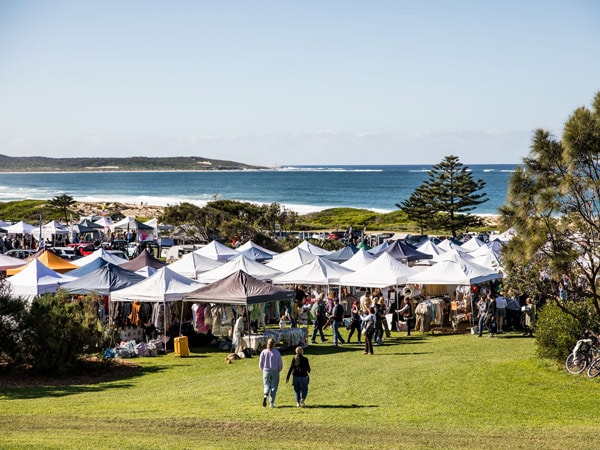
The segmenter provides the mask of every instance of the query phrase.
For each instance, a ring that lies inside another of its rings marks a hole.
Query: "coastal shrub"
[[[19,357],[20,337],[23,326],[25,313],[27,313],[25,303],[19,299],[11,298],[9,294],[9,289],[3,281],[0,285],[0,362],[9,366],[15,363]]]
[[[70,302],[63,293],[43,295],[34,299],[28,312],[24,318],[24,326],[19,348],[19,358],[21,362],[31,367],[33,371],[41,373],[66,373],[75,371],[81,359],[85,354],[87,350],[94,350],[102,335],[102,331],[98,326],[95,314],[91,310],[91,306],[86,307],[86,303]]]
[[[553,300],[544,305],[538,312],[538,316],[535,330],[537,349],[537,354],[541,357],[562,361],[568,356],[576,342],[580,339],[586,329],[594,330],[596,327],[591,318],[590,312],[590,303],[583,302],[572,305],[571,311],[575,312],[575,316],[565,313]]]

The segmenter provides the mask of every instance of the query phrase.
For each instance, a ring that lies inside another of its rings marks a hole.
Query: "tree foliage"
[[[159,221],[167,223],[184,226],[189,238],[196,241],[209,241],[222,238],[228,242],[233,238],[244,241],[256,239],[257,234],[262,233],[264,238],[265,233],[274,232],[279,229],[284,230],[291,230],[294,226],[298,219],[297,213],[287,210],[277,203],[266,205],[257,205],[252,203],[227,200],[217,200],[212,202],[208,202],[206,206],[200,207],[186,202],[166,207]]]
[[[428,178],[411,195],[409,199],[396,205],[406,213],[410,219],[416,221],[421,228],[447,230],[456,238],[457,232],[475,226],[481,226],[483,223],[480,217],[469,214],[478,205],[488,201],[487,195],[483,191],[486,182],[481,179],[475,180],[469,169],[460,162],[458,156],[448,155],[428,172]]]
[[[34,298],[30,305],[19,299],[11,298],[3,282],[0,298],[0,361],[10,366],[22,365],[40,373],[71,373],[77,370],[81,359],[90,352],[97,352],[101,350],[100,346],[102,339],[103,331],[97,319],[96,311],[90,302],[80,304],[71,301],[71,295],[64,293],[48,294]]]
[[[600,93],[596,93],[591,111],[584,107],[578,108],[565,122],[562,140],[557,140],[549,132],[539,129],[535,131],[529,155],[510,178],[506,204],[501,207],[502,225],[515,228],[516,234],[505,249],[505,267],[508,277],[507,282],[520,291],[534,294],[539,298],[552,299],[561,310],[575,319],[583,326],[590,326],[590,311],[597,326],[600,315],[600,292],[598,288],[598,278],[600,268]],[[582,308],[578,303],[591,301],[591,308]]]
[[[65,194],[54,197],[48,201],[48,205],[52,208],[62,212],[64,216],[65,223],[69,222],[68,216],[69,210],[76,202],[72,196]]]

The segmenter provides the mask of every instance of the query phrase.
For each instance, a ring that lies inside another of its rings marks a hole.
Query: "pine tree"
[[[462,164],[457,156],[450,155],[445,157],[443,161],[433,167],[428,173],[429,178],[411,194],[407,204],[403,203],[397,206],[406,211],[410,219],[418,222],[427,220],[431,224],[430,228],[450,231],[453,237],[457,236],[457,231],[467,229],[472,226],[479,226],[483,223],[480,217],[468,214],[478,205],[488,201],[487,195],[483,192],[479,192],[485,187],[485,183],[482,179],[474,180],[472,174],[467,167]]]
[[[410,196],[407,200],[396,204],[399,209],[405,212],[410,220],[417,222],[420,230],[420,235],[424,234],[424,230],[428,229],[434,218],[436,212],[432,209],[431,200],[428,196],[428,193],[423,186],[419,186]]]

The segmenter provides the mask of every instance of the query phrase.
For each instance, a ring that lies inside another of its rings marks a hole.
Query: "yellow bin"
[[[188,336],[179,336],[181,337],[176,337],[174,340],[174,347],[175,355],[179,357],[185,357],[189,356],[188,340]]]

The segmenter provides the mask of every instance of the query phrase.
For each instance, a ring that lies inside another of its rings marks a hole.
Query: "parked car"
[[[52,247],[49,249],[57,255],[64,259],[73,260],[80,258],[82,256],[79,254],[77,254],[76,249],[73,247]]]
[[[5,255],[21,259],[25,259],[34,254],[39,250],[33,249],[11,249],[6,252]]]

